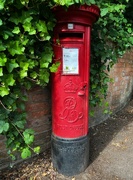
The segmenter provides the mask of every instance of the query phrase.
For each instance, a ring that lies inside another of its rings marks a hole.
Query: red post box
[[[71,6],[66,10],[61,7],[57,7],[54,11],[57,22],[54,32],[53,46],[54,52],[54,62],[59,61],[60,65],[57,72],[52,75],[52,159],[54,167],[58,170],[58,172],[69,176],[80,173],[85,170],[88,165],[89,159],[89,143],[88,120],[88,114],[89,106],[88,108],[89,96],[89,82],[90,60],[90,39],[91,27],[94,22],[98,19],[100,12],[99,8],[93,5],[91,6],[84,5],[82,6]]]

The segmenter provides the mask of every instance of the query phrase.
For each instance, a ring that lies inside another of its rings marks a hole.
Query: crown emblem
[[[75,93],[77,91],[78,87],[77,85],[72,82],[72,80],[69,81],[69,82],[64,85],[64,91],[68,93]]]

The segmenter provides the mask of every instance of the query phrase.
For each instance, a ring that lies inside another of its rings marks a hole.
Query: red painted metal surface
[[[57,72],[52,74],[52,124],[53,134],[61,138],[77,138],[85,136],[88,134],[88,116],[89,104],[88,106],[89,98],[89,81],[90,59],[90,37],[91,27],[92,23],[96,21],[99,15],[99,9],[95,6],[86,6],[86,5],[79,8],[73,6],[66,11],[61,8],[56,8],[55,13],[57,20],[57,24],[54,31],[54,38],[53,42],[54,54],[54,62],[59,60],[60,64]]]

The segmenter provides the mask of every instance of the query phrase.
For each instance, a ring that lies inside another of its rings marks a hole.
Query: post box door
[[[61,58],[61,64],[58,70],[58,71],[53,77],[54,84],[53,85],[53,100],[54,98],[53,105],[53,133],[58,136],[60,137],[69,138],[74,138],[84,136],[88,133],[88,71],[89,67],[88,57],[86,57],[85,49],[85,45],[84,41],[76,41],[78,42],[73,41],[71,42],[61,41],[61,47],[58,48],[58,52],[56,58],[57,59]]]

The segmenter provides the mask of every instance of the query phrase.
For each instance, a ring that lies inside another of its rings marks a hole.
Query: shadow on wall
[[[94,108],[89,109],[94,111],[94,115],[92,118],[90,115],[89,120],[89,127],[93,127],[99,124],[100,124],[105,121],[112,115],[122,110],[130,101],[132,99],[133,93],[129,93],[131,94],[128,94],[128,96],[125,96],[123,101],[119,101],[121,100],[119,98],[115,99],[114,98],[114,102],[112,102],[108,100],[110,98],[106,98],[108,99],[104,101],[107,102],[111,102],[109,106],[110,107],[103,107],[105,106],[100,107],[98,106]],[[108,113],[104,113],[104,110],[108,110]],[[109,113],[110,111],[111,113],[111,114]],[[104,105],[104,102],[103,103]]]
[[[110,142],[121,130],[126,129],[129,124],[133,121],[133,98],[126,107],[121,111],[120,111],[111,117],[109,118],[104,122],[97,126],[90,128],[90,163],[92,163],[94,161]]]

